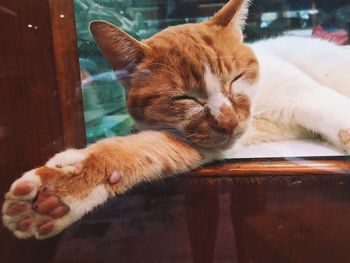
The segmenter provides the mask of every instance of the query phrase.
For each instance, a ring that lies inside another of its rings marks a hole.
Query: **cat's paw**
[[[51,236],[57,233],[61,230],[63,225],[58,221],[68,215],[70,211],[70,207],[62,201],[60,197],[56,195],[53,186],[49,185],[46,186],[42,184],[41,178],[36,174],[36,169],[26,173],[19,179],[13,183],[10,190],[6,195],[2,210],[3,216],[3,224],[19,238],[25,238],[33,236],[37,238],[43,238]]]
[[[350,155],[350,129],[344,129],[340,131],[338,136],[341,144],[344,150]]]
[[[92,165],[85,162],[86,156],[80,152],[73,150],[69,150],[59,154],[54,157],[43,167],[26,172],[23,176],[14,182],[11,187],[9,192],[5,195],[5,201],[2,208],[3,220],[4,225],[19,238],[25,238],[34,237],[38,239],[44,239],[57,234],[98,205],[106,201],[111,194],[102,182],[94,179],[98,176],[89,172],[85,165]]]

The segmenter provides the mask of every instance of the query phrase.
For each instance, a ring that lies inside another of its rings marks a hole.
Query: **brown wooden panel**
[[[106,204],[81,220],[56,238],[43,241],[20,241],[11,236],[6,228],[0,228],[0,262],[71,263],[100,263],[121,262],[125,263],[184,262],[206,262],[223,263],[228,262],[297,263],[304,262],[311,263],[350,262],[349,244],[350,240],[350,177],[341,175],[334,180],[301,181],[294,183],[276,183],[270,180],[263,184],[254,183],[238,184],[234,183],[234,177],[226,178],[190,177],[184,176],[175,180],[172,178],[162,183],[145,184],[136,191],[112,199]],[[325,179],[327,175],[319,177]]]
[[[67,147],[79,147],[84,146],[86,141],[83,114],[78,57],[73,6],[73,0],[59,1],[40,1],[6,0],[1,2],[0,15],[0,172],[0,193],[4,192],[13,180],[26,170],[42,164],[55,153]]]
[[[192,263],[209,263],[213,262],[214,255],[215,241],[217,233],[219,210],[219,185],[218,180],[209,185],[202,181],[196,180],[188,180],[188,185],[187,185],[185,202],[186,210],[186,219],[188,227],[188,232],[192,254]]]
[[[47,1],[4,0],[1,4],[0,15],[0,61],[0,184],[1,193],[7,189],[10,183],[24,171],[41,164],[56,152],[64,148],[61,125],[55,73],[55,66],[53,62],[53,54],[49,10]]]

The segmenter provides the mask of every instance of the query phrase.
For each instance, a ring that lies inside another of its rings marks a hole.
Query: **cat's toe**
[[[10,231],[14,232],[16,236],[22,238],[24,234],[16,232],[22,232],[22,230],[28,231],[28,227],[24,227],[28,224],[28,220],[21,222],[25,219],[31,217],[31,204],[32,200],[36,197],[38,188],[41,182],[40,178],[35,174],[35,169],[26,173],[19,179],[14,182],[11,186],[10,190],[5,196],[5,201],[2,207],[2,215],[3,223]]]
[[[34,186],[31,182],[23,181],[17,184],[13,190],[12,193],[14,196],[24,196],[29,194],[34,190]]]
[[[21,214],[30,210],[30,206],[29,204],[24,202],[25,203],[19,202],[9,202],[7,206],[5,206],[4,210],[4,214],[10,216],[15,216]]]
[[[340,142],[346,153],[350,155],[350,129],[342,129],[339,133],[338,137],[339,137]]]
[[[33,221],[34,219],[29,204],[20,203],[8,201],[5,201],[3,208],[3,224],[19,238],[25,238],[29,237],[33,234],[32,227]]]
[[[45,220],[47,221],[41,222],[41,223],[37,225],[38,230],[39,238],[41,237],[42,238],[48,235],[53,232],[55,226],[54,221],[50,220]]]
[[[20,178],[14,182],[11,186],[10,190],[5,196],[6,200],[32,200],[36,195],[39,188],[41,184],[41,180],[39,176],[35,174],[35,170],[31,171],[27,172]]]

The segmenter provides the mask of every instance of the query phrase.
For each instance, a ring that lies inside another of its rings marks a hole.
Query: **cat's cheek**
[[[234,93],[238,93],[247,96],[251,102],[255,99],[257,91],[256,85],[253,85],[244,80],[238,80],[231,84],[231,92]]]
[[[241,124],[248,123],[251,117],[251,111],[252,103],[249,97],[246,95],[238,93],[233,93],[235,94],[231,94],[230,99],[231,103],[234,105],[235,111],[237,115],[239,120],[239,124]]]

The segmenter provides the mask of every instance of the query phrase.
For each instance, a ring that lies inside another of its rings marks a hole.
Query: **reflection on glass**
[[[97,48],[88,29],[88,24],[93,20],[106,20],[118,26],[139,40],[149,37],[166,27],[179,24],[204,21],[222,7],[228,1],[200,0],[117,0],[113,1],[105,0],[75,0],[75,8],[81,71],[85,119],[86,123],[88,143],[92,143],[98,139],[118,135],[125,135],[131,132],[132,121],[125,108],[124,91],[121,85],[116,82],[114,73]],[[340,44],[348,44],[348,31],[350,23],[350,5],[347,0],[325,0],[321,1],[303,0],[255,0],[251,7],[245,31],[246,40],[251,41],[283,34],[307,37],[315,36],[332,40]]]

